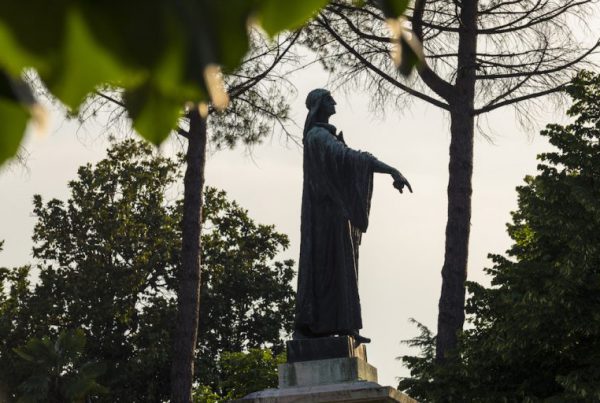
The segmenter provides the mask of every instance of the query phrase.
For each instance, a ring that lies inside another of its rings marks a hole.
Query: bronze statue
[[[301,218],[301,240],[294,338],[298,339],[336,335],[351,335],[359,343],[366,343],[371,340],[359,334],[362,324],[360,302],[358,292],[358,249],[362,234],[367,230],[374,172],[390,174],[394,180],[393,185],[402,193],[405,186],[412,192],[410,184],[398,170],[378,160],[368,153],[351,149],[345,143],[342,132],[336,134],[336,128],[329,123],[329,117],[335,113],[335,102],[328,90],[316,89],[307,94],[306,105],[309,110],[303,133],[304,157],[303,163],[304,175]]]

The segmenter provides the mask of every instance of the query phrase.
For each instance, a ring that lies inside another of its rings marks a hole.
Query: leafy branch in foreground
[[[44,0],[5,3],[0,11],[0,107],[0,163],[15,154],[30,115],[38,115],[31,93],[20,77],[26,69],[34,69],[51,94],[72,110],[77,110],[88,94],[105,85],[125,89],[123,100],[129,116],[142,136],[156,144],[162,142],[175,127],[185,105],[204,105],[200,109],[205,111],[209,102],[217,109],[226,109],[230,95],[223,84],[223,75],[236,71],[250,47],[249,25],[256,22],[272,37],[281,31],[298,29],[326,4],[329,0],[306,0],[299,2],[276,0],[227,0],[221,1],[201,0],[153,1],[131,0],[124,2],[93,2],[77,0],[58,0],[49,8]],[[406,7],[405,0],[380,0],[381,6],[394,18],[400,16]],[[155,124],[143,123],[161,115]]]

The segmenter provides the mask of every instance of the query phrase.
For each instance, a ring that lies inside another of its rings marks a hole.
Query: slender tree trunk
[[[182,233],[181,271],[178,277],[178,302],[173,344],[173,354],[171,372],[171,403],[190,403],[194,368],[194,356],[199,318],[200,284],[201,221],[203,202],[204,173],[206,152],[206,120],[201,117],[197,111],[193,110],[190,114],[190,128],[188,136],[188,147],[186,158],[187,166],[184,179],[184,195]]]
[[[439,362],[443,362],[448,352],[457,346],[457,335],[464,325],[465,285],[467,271],[471,208],[474,128],[474,103],[477,39],[477,14],[478,0],[461,2],[461,25],[459,35],[458,66],[456,82],[454,87],[455,95],[451,104],[451,134],[448,193],[448,216],[446,230],[445,259],[442,271],[442,287],[439,306],[436,358]]]

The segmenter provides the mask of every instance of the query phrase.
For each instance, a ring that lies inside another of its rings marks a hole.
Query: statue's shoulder
[[[324,134],[327,134],[327,130],[322,127],[318,126],[314,126],[308,131],[307,136],[308,137],[313,137],[320,136]]]
[[[306,139],[309,141],[313,141],[324,142],[328,141],[335,140],[334,136],[326,127],[316,125],[310,129],[306,135]]]

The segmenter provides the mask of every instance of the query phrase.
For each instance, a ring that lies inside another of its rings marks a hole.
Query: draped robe
[[[335,136],[335,127],[328,124],[316,124],[306,134],[304,140],[304,176],[301,218],[301,240],[296,307],[295,329],[311,331],[314,335],[345,334],[362,328],[361,310],[358,289],[358,247],[362,233],[367,230],[373,182],[374,157],[368,153],[350,149]]]

